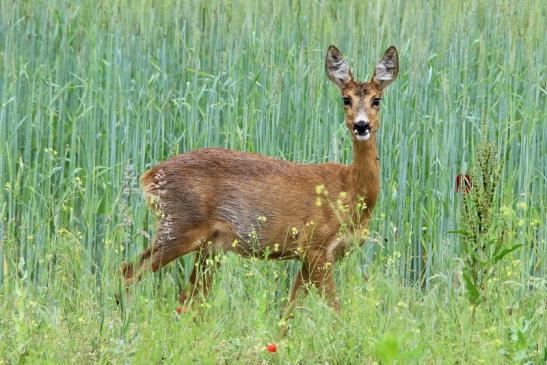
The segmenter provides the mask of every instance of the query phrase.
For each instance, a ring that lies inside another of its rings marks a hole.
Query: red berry
[[[177,306],[179,307],[176,307],[176,311],[178,315],[181,315],[182,311],[183,313],[183,308],[181,306]]]
[[[266,349],[268,352],[275,353],[277,351],[277,347],[275,343],[269,343],[266,347]]]

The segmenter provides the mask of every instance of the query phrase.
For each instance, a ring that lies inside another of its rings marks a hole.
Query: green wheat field
[[[547,80],[546,1],[538,1],[353,1],[153,0],[131,1],[0,0],[0,364],[467,364],[547,364]],[[154,275],[147,275],[116,302],[123,285],[119,271],[122,262],[136,259],[154,232],[154,216],[148,212],[137,179],[146,169],[175,154],[206,146],[251,151],[299,162],[351,162],[352,142],[344,122],[339,90],[325,76],[324,57],[330,43],[344,51],[356,79],[368,80],[385,48],[395,44],[400,54],[400,77],[386,90],[382,107],[382,124],[378,137],[382,187],[366,244],[335,265],[335,278],[343,311],[334,313],[316,291],[300,300],[286,335],[279,329],[285,325],[282,314],[298,263],[248,259],[226,254],[208,300],[178,315],[176,299],[192,268],[192,256],[181,258]],[[464,192],[456,192],[456,176],[469,173],[476,164],[477,149],[485,140],[494,144],[495,157],[503,164],[492,206],[500,226],[499,236],[509,245],[521,245],[492,267],[481,303],[472,302],[462,276],[466,263],[461,209]],[[276,353],[265,350],[270,342],[277,346]]]

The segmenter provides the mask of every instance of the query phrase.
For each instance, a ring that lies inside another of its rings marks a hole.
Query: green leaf
[[[464,280],[467,291],[470,301],[474,304],[478,304],[480,300],[480,293],[474,282],[472,278],[468,272],[464,272],[463,275]]]
[[[403,352],[400,356],[400,359],[405,361],[406,362],[411,362],[420,360],[420,359],[423,355],[425,351],[425,347],[424,345],[420,345],[415,348],[415,349],[408,351]]]
[[[468,231],[460,230],[452,230],[447,232],[450,234],[455,234],[462,235],[466,237],[472,236],[471,235]]]
[[[522,246],[522,244],[518,244],[508,248],[507,248],[496,254],[492,259],[492,263],[495,264],[508,254],[516,250]]]
[[[385,335],[379,342],[376,346],[376,351],[378,356],[382,363],[389,364],[396,360],[399,354],[400,350],[400,344],[398,338],[392,335]]]

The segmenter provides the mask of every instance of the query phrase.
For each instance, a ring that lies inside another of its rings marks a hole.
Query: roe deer
[[[140,180],[149,204],[157,213],[157,231],[150,248],[143,252],[137,265],[124,265],[122,270],[127,284],[137,281],[146,269],[157,270],[176,258],[191,252],[197,253],[187,289],[179,296],[182,303],[198,294],[206,296],[212,280],[212,268],[208,266],[216,250],[233,251],[245,256],[257,256],[275,259],[299,259],[302,264],[289,294],[289,307],[294,301],[298,292],[307,290],[306,284],[313,284],[325,295],[330,305],[339,310],[339,301],[335,293],[331,264],[349,248],[349,240],[341,228],[346,225],[350,234],[361,231],[366,227],[379,192],[379,162],[376,145],[381,100],[384,88],[394,80],[398,73],[398,55],[395,47],[388,48],[376,66],[372,79],[368,83],[354,80],[347,61],[335,46],[329,46],[326,56],[326,71],[328,78],[340,88],[345,112],[345,123],[351,134],[353,145],[353,161],[350,166],[332,163],[314,164],[299,164],[252,153],[218,149],[200,149],[179,155],[152,168],[144,173]],[[336,198],[346,214],[341,216],[333,204],[325,203],[329,196]],[[342,221],[351,222],[349,226]]]

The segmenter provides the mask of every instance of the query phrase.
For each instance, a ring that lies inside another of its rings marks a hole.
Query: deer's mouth
[[[353,132],[357,141],[366,141],[370,138],[371,134],[371,128],[369,123],[357,122],[359,123],[356,123],[353,129]]]
[[[366,141],[370,138],[371,134],[370,133],[370,129],[369,131],[362,133],[361,133],[354,131],[355,136],[358,142],[359,141]]]

